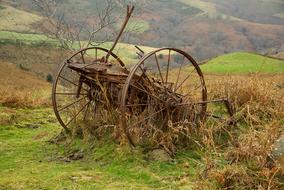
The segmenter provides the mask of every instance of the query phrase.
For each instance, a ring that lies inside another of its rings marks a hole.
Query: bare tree
[[[98,45],[97,42],[100,44],[101,42],[95,41],[95,35],[102,30],[108,26],[115,23],[115,17],[112,17],[112,13],[116,5],[112,0],[106,0],[105,2],[106,6],[102,9],[97,6],[97,10],[93,11],[98,14],[94,18],[92,14],[92,19],[96,19],[97,23],[90,26],[87,22],[88,18],[85,18],[85,20],[79,20],[71,15],[73,14],[64,10],[56,0],[33,0],[34,4],[43,15],[46,19],[41,26],[45,33],[52,37],[57,39],[62,47],[70,49],[75,49],[80,48],[87,47],[91,45]],[[107,35],[105,39],[108,39]]]

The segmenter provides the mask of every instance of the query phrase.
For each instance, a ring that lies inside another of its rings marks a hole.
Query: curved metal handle
[[[108,52],[106,56],[105,63],[109,62],[108,61],[108,59],[114,49],[118,42],[118,41],[122,34],[131,16],[133,12],[135,7],[133,6],[127,5],[127,12],[124,22],[120,31],[114,42],[113,46],[111,48]]]

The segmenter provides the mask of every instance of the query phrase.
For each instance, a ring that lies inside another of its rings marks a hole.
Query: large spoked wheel
[[[166,131],[170,123],[171,126],[177,126],[181,124],[198,121],[204,118],[207,106],[206,102],[207,98],[207,92],[203,75],[198,65],[194,59],[184,51],[172,48],[162,48],[145,55],[130,72],[123,88],[121,102],[121,122],[127,136],[131,144],[134,144],[132,137],[139,130],[140,135],[155,128],[161,131]]]
[[[103,98],[106,95],[102,92],[100,81],[95,80],[88,77],[81,73],[71,69],[69,65],[83,64],[87,66],[94,64],[99,63],[101,59],[107,55],[108,50],[103,48],[97,47],[90,47],[79,51],[62,63],[59,69],[55,80],[53,84],[52,95],[52,101],[53,107],[56,117],[63,128],[68,132],[73,122],[81,122],[87,123],[87,122],[96,120],[96,112],[100,107],[104,105]],[[109,60],[112,64],[116,64],[122,67],[125,65],[115,54],[111,53]]]

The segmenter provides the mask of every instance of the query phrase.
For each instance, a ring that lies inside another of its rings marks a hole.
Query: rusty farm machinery
[[[107,49],[100,47],[88,47],[77,52],[69,58],[64,61],[60,67],[53,85],[52,94],[52,99],[54,111],[59,122],[66,131],[70,130],[71,126],[78,122],[86,122],[98,120],[105,115],[112,114],[111,110],[117,110],[119,114],[118,122],[121,127],[132,144],[131,133],[133,128],[137,127],[141,128],[150,126],[155,126],[162,129],[167,127],[169,121],[174,125],[186,122],[198,122],[203,120],[207,114],[207,104],[211,102],[224,102],[230,115],[234,114],[228,101],[224,99],[216,100],[207,100],[207,91],[204,78],[201,70],[198,64],[189,54],[182,50],[174,48],[164,48],[156,49],[150,53],[146,53],[137,46],[139,62],[128,69],[120,57],[113,53],[115,47],[125,28],[134,9],[134,6],[127,6],[127,12],[125,20],[121,29],[111,49]]]

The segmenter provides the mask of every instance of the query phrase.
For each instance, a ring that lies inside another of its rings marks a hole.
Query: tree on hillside
[[[93,12],[97,12],[96,18],[91,18],[97,21],[96,23],[89,27],[86,21],[89,19],[87,14],[85,20],[80,20],[75,16],[73,16],[75,10],[65,10],[64,6],[65,0],[33,0],[34,5],[36,6],[38,11],[46,18],[41,24],[41,29],[46,33],[52,37],[58,39],[62,47],[67,48],[72,48],[75,44],[81,48],[83,47],[82,39],[88,43],[84,46],[89,46],[94,40],[95,35],[102,30],[107,26],[114,23],[114,21],[111,17],[111,13],[115,6],[111,3],[111,0],[105,0],[105,9],[99,9],[99,7]]]
[[[46,19],[40,23],[40,28],[46,33],[52,37],[58,39],[62,47],[67,48],[77,47],[81,48],[90,46],[91,45],[98,45],[106,41],[109,41],[111,37],[116,36],[116,29],[113,25],[115,24],[120,17],[114,14],[117,13],[117,9],[123,9],[128,2],[124,0],[115,0],[95,1],[89,2],[95,10],[90,12],[86,11],[84,12],[84,16],[80,15],[76,17],[76,14],[83,14],[77,11],[78,6],[72,5],[66,6],[67,0],[33,0],[33,3],[37,9]],[[124,12],[120,13],[124,15]]]

